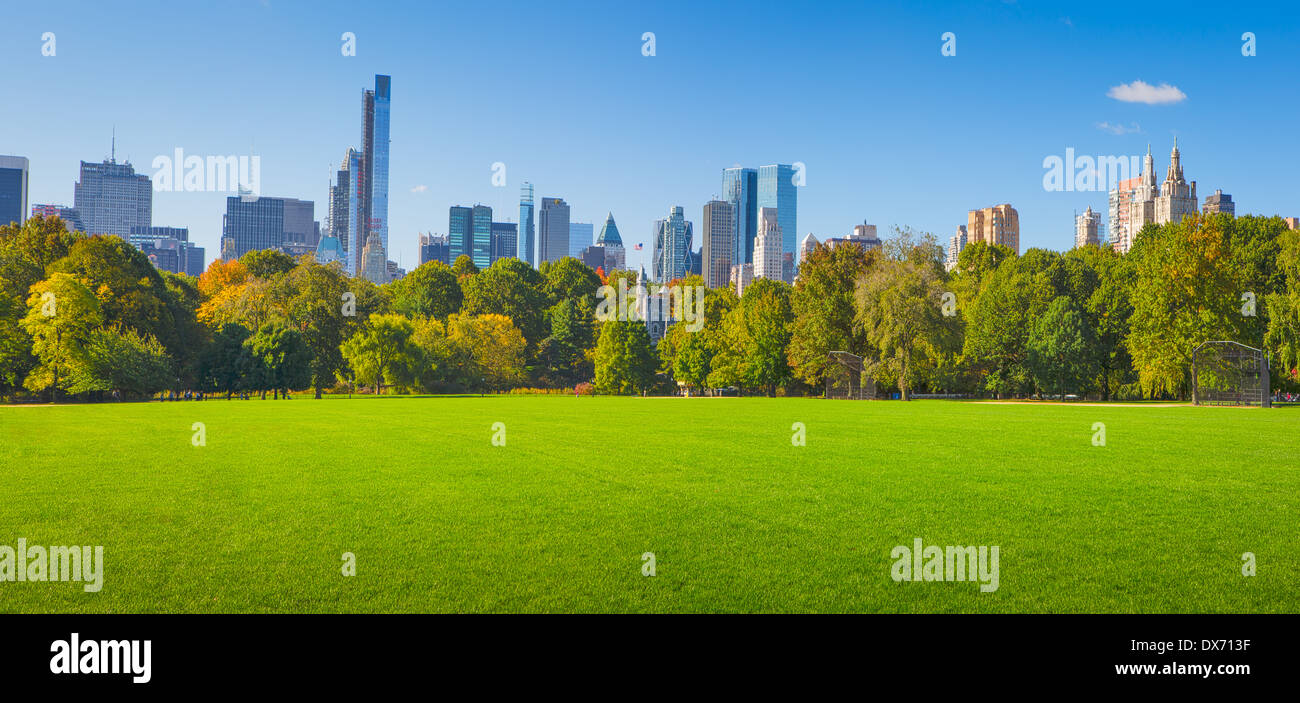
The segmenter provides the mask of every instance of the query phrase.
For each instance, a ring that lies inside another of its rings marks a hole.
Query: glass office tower
[[[519,258],[532,265],[536,266],[534,211],[534,189],[532,183],[524,182],[521,187],[519,227],[517,245]]]
[[[794,181],[795,172],[792,166],[776,164],[758,168],[758,208],[775,208],[782,237],[782,252],[795,253],[797,246],[797,196]]]
[[[492,264],[492,210],[489,206],[475,205],[472,210],[472,244],[469,253],[476,266],[480,269],[487,269]]]
[[[731,243],[733,250],[730,258],[734,266],[753,262],[754,239],[757,233],[758,187],[758,173],[756,169],[735,167],[723,170],[723,200],[732,204],[733,212],[732,220],[734,228]]]
[[[0,225],[15,223],[21,225],[27,217],[29,162],[26,157],[8,156],[0,156]]]
[[[373,120],[373,142],[371,146],[373,157],[373,165],[371,177],[371,203],[370,214],[372,230],[378,231],[385,252],[389,252],[388,221],[388,198],[390,137],[389,130],[390,108],[390,75],[375,75]]]

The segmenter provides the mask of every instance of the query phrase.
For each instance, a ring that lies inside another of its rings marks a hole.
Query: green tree
[[[481,271],[469,255],[462,254],[453,263],[452,270],[458,278],[477,275]]]
[[[227,399],[235,392],[245,389],[243,374],[252,367],[251,350],[243,344],[251,335],[250,330],[236,323],[226,323],[212,335],[212,339],[200,356],[199,367],[199,387],[204,390],[226,393]]]
[[[309,384],[311,354],[301,334],[296,330],[277,324],[267,324],[244,342],[254,360],[258,360],[265,374],[261,390],[264,398],[266,390],[273,390],[273,398],[288,397],[288,390],[303,388]]]
[[[288,300],[287,315],[291,325],[301,333],[310,355],[308,374],[317,399],[321,398],[323,389],[343,373],[346,365],[341,350],[344,340],[361,325],[359,316],[346,314],[347,296],[352,283],[338,267],[320,265],[308,259],[302,262],[281,279],[286,291],[284,295]]]
[[[409,317],[426,316],[445,320],[447,316],[460,310],[463,300],[463,294],[455,272],[442,261],[430,261],[420,266],[405,276],[389,285],[393,311]]]
[[[643,323],[635,321],[609,321],[602,324],[595,354],[595,384],[598,390],[604,393],[625,395],[639,393],[649,389],[653,384],[656,364],[648,331]]]
[[[96,328],[90,332],[85,348],[85,362],[72,367],[68,376],[68,391],[74,393],[114,391],[146,397],[170,387],[175,377],[172,360],[159,342],[151,337],[147,338],[128,328],[112,329]]]
[[[1028,341],[1028,363],[1039,389],[1054,389],[1063,401],[1067,389],[1081,389],[1094,365],[1093,355],[1095,348],[1091,330],[1086,323],[1082,313],[1070,297],[1059,296],[1050,304],[1045,314],[1034,322]]]
[[[1239,340],[1245,336],[1244,318],[1241,312],[1239,285],[1232,267],[1229,236],[1224,227],[1224,218],[1189,217],[1178,223],[1143,228],[1130,255],[1136,257],[1136,281],[1132,292],[1133,310],[1128,344],[1142,392],[1149,397],[1161,395],[1185,396],[1189,383],[1189,372],[1193,348],[1206,340]]]
[[[934,262],[917,263],[911,260],[888,260],[881,263],[859,278],[855,293],[857,314],[856,321],[870,343],[879,349],[881,365],[895,378],[903,400],[909,399],[916,371],[926,358],[936,358],[940,354],[945,333],[945,322],[942,312],[944,284]]]
[[[819,244],[800,263],[799,274],[791,298],[793,325],[789,348],[789,364],[795,376],[811,385],[821,384],[827,375],[830,351],[848,351],[861,357],[869,354],[869,344],[861,329],[854,325],[855,311],[853,293],[855,281],[867,272],[875,260],[876,253],[854,246],[829,247]]]
[[[364,385],[371,386],[375,394],[379,393],[380,387],[384,385],[402,387],[413,384],[420,376],[424,355],[413,339],[415,328],[411,321],[399,315],[382,314],[371,316],[365,327],[352,335],[343,345],[342,352],[356,380]]]
[[[783,282],[759,277],[746,289],[738,304],[725,315],[720,329],[717,350],[707,382],[710,387],[718,388],[731,386],[759,389],[774,397],[777,388],[791,381],[792,374],[787,358],[787,348],[790,342],[793,314],[790,303],[791,287]]]
[[[295,267],[296,263],[293,257],[277,249],[261,249],[247,251],[239,260],[252,276],[267,279],[272,279],[278,276],[289,272]]]
[[[553,305],[565,300],[582,301],[595,301],[597,290],[601,284],[600,279],[592,269],[573,257],[565,257],[557,261],[541,263],[540,272],[543,279],[543,290]]]
[[[28,304],[28,311],[21,324],[33,341],[33,353],[39,362],[24,380],[24,387],[37,392],[50,388],[52,402],[57,402],[57,390],[69,388],[74,369],[87,363],[87,347],[92,331],[101,326],[103,320],[98,301],[88,288],[71,275],[56,272],[48,279],[32,286]]]
[[[545,320],[548,298],[544,292],[542,275],[526,263],[516,258],[502,258],[487,269],[462,281],[464,292],[463,312],[474,315],[499,314],[509,317],[522,332],[528,344],[530,357],[546,334]]]

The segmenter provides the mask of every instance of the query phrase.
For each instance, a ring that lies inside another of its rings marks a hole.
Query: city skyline
[[[448,206],[482,202],[513,222],[522,181],[531,181],[539,197],[564,198],[574,221],[600,223],[612,211],[627,231],[628,268],[649,264],[651,227],[675,204],[697,223],[705,203],[720,198],[722,169],[739,165],[804,163],[807,184],[798,189],[798,228],[784,239],[843,237],[860,221],[911,226],[945,240],[970,210],[1011,202],[1022,217],[1020,247],[1071,248],[1075,212],[1107,212],[1107,192],[1047,192],[1041,186],[1044,158],[1074,149],[1079,153],[1136,156],[1179,137],[1188,168],[1204,187],[1233,194],[1238,213],[1295,216],[1297,208],[1286,159],[1270,158],[1278,145],[1295,142],[1287,126],[1297,98],[1277,91],[1297,53],[1283,41],[1295,15],[1265,18],[1243,10],[1228,29],[1132,7],[1135,28],[1114,30],[1103,4],[1065,10],[1030,9],[1010,2],[926,10],[772,7],[790,41],[770,49],[745,40],[762,23],[739,17],[734,33],[702,43],[702,30],[670,21],[682,4],[653,10],[546,10],[523,5],[498,22],[536,61],[528,76],[516,76],[509,62],[434,26],[435,42],[419,42],[412,27],[384,26],[341,4],[283,32],[294,5],[250,6],[237,18],[214,7],[195,11],[233,53],[227,65],[198,61],[215,50],[209,39],[153,33],[154,19],[133,17],[134,25],[89,3],[69,3],[57,14],[47,8],[17,7],[14,22],[0,29],[10,70],[2,80],[12,95],[38,82],[94,98],[95,112],[66,111],[53,102],[0,116],[0,153],[26,157],[30,163],[29,203],[71,204],[78,163],[108,157],[115,127],[118,159],[152,177],[151,159],[180,147],[193,154],[260,155],[263,194],[316,202],[322,225],[340,150],[357,145],[355,89],[371,85],[376,74],[393,75],[402,87],[392,122],[389,258],[414,269],[420,232],[440,232]],[[711,76],[721,56],[740,50],[786,89],[759,111],[750,85],[718,90],[685,116],[671,111],[638,85],[691,87]],[[188,228],[192,241],[218,256],[226,193],[155,192],[153,223]],[[520,91],[539,108],[524,117],[436,110],[443,78],[482,82],[493,91]],[[156,34],[155,53],[178,58],[145,89],[106,90],[98,85],[145,52],[129,38]],[[1242,130],[1228,97],[1249,91],[1271,95],[1267,106]],[[555,52],[525,27],[536,26],[591,38],[577,47]],[[980,76],[1014,62],[1016,81],[996,98],[986,95]],[[272,59],[293,89],[228,78],[253,73]],[[45,28],[58,34],[58,55],[42,56],[38,39]],[[1242,32],[1258,34],[1258,55],[1242,56]],[[341,33],[357,35],[357,56],[340,55]],[[571,82],[555,96],[540,89],[551,74]],[[944,31],[957,34],[956,57],[939,54]],[[448,28],[472,9],[438,8]],[[642,55],[642,32],[656,31],[655,55]],[[894,71],[889,76],[859,69],[886,60]],[[1025,41],[993,42],[998,25]],[[723,119],[736,106],[750,106],[739,123]],[[1137,81],[1148,87],[1169,84],[1175,93],[1146,94]],[[882,97],[897,98],[907,109],[881,109]],[[847,41],[870,24],[871,43]],[[703,19],[725,12],[716,8],[691,9]],[[492,182],[496,163],[504,165],[502,188]],[[281,43],[254,51],[270,32]],[[980,110],[1008,99],[1014,110]],[[433,11],[411,5],[414,20]],[[125,45],[104,28],[126,31]],[[1083,42],[1087,57],[1068,47]],[[426,66],[431,51],[439,70]]]

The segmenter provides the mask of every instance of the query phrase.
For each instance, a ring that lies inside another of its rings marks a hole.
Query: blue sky
[[[0,113],[0,152],[32,159],[30,201],[72,204],[78,161],[104,159],[116,124],[118,160],[129,158],[144,173],[158,154],[259,154],[262,194],[314,200],[318,220],[326,216],[327,178],[360,135],[360,94],[378,72],[392,75],[390,230],[393,258],[412,268],[419,232],[445,233],[450,204],[492,205],[497,220],[517,220],[518,185],[531,180],[539,197],[565,197],[575,220],[600,224],[611,210],[628,245],[648,241],[652,222],[680,204],[698,225],[703,204],[718,193],[724,166],[803,162],[808,182],[799,192],[799,235],[842,236],[858,222],[911,226],[946,239],[971,209],[1010,201],[1021,213],[1021,245],[1065,249],[1072,245],[1074,211],[1105,209],[1105,192],[1045,192],[1043,159],[1054,154],[1137,155],[1151,142],[1160,181],[1177,135],[1187,178],[1198,181],[1200,199],[1219,188],[1233,195],[1240,213],[1300,215],[1299,145],[1300,12],[1293,3],[1052,3],[1008,2],[846,3],[306,2],[236,0],[219,3],[8,2],[0,29],[0,92],[9,97]],[[191,238],[217,253],[225,193],[155,193],[154,224],[190,227]],[[1162,104],[1122,101],[1107,94],[1134,81],[1175,86],[1185,98]],[[340,55],[343,32],[357,34],[357,56]],[[41,56],[41,34],[55,32],[57,55]],[[956,34],[956,57],[940,56],[944,32]],[[1257,56],[1242,57],[1243,32],[1256,34]],[[506,163],[507,187],[493,187],[491,166]],[[655,32],[655,57],[642,56],[643,32]]]

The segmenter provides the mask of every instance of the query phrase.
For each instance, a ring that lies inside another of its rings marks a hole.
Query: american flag
[[[640,251],[644,248],[642,243],[638,243],[633,247],[634,251]]]

